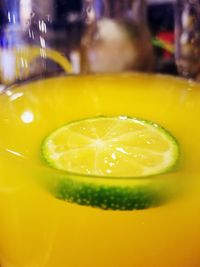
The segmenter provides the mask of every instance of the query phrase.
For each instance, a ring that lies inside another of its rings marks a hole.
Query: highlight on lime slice
[[[55,130],[46,137],[42,144],[42,157],[48,165],[56,169],[64,171],[62,177],[58,181],[54,189],[54,193],[58,198],[84,205],[99,207],[104,209],[123,210],[140,209],[155,206],[165,201],[170,190],[168,190],[169,183],[163,183],[163,178],[160,180],[158,174],[166,173],[173,170],[177,164],[179,157],[179,146],[175,138],[166,130],[162,127],[152,122],[123,116],[118,117],[100,117],[85,119],[79,121],[71,122]]]

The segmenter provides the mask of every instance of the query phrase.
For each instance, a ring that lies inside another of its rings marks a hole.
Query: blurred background
[[[37,45],[43,48],[48,47],[54,48],[60,51],[60,53],[66,56],[69,60],[73,62],[74,70],[78,74],[80,70],[80,63],[76,52],[79,50],[81,40],[80,39],[84,27],[82,17],[83,1],[79,0],[50,0],[46,1],[36,0],[0,0],[0,48],[8,48],[29,43]],[[174,5],[173,1],[167,0],[148,0],[146,8],[147,24],[148,22],[156,63],[154,64],[156,72],[165,73],[176,75],[177,72],[174,60]],[[51,68],[54,72],[56,67],[59,69],[59,66],[55,66]],[[9,57],[6,56],[6,61],[9,62]],[[45,62],[40,62],[40,64],[47,64],[46,60]],[[5,60],[2,56],[0,60]],[[10,58],[10,63],[12,66],[12,61]]]

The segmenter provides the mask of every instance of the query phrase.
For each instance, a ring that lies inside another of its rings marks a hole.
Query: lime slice
[[[155,192],[155,183],[150,182],[149,176],[156,175],[168,172],[174,169],[178,161],[179,155],[179,145],[173,136],[166,130],[162,127],[152,122],[134,118],[120,117],[101,117],[85,119],[70,123],[52,132],[42,143],[42,155],[45,161],[52,167],[66,172],[56,189],[58,197],[73,202],[100,207],[107,209],[126,209],[143,208],[151,206],[161,201],[162,194],[158,193],[158,185]]]
[[[106,176],[133,177],[154,175],[165,172],[171,169],[177,161],[179,151],[177,143],[171,134],[156,124],[146,121],[131,118],[121,117],[114,117],[110,118],[100,117],[70,123],[56,130],[48,136],[43,144],[43,155],[46,160],[51,166],[61,170],[85,175]]]

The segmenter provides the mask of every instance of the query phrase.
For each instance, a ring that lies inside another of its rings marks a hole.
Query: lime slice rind
[[[49,184],[49,190],[53,196],[60,200],[70,203],[95,208],[99,208],[104,210],[123,211],[139,210],[158,207],[167,203],[171,200],[176,198],[180,191],[179,182],[175,179],[167,179],[170,177],[164,177],[158,180],[154,178],[143,178],[142,181],[134,178],[133,180],[126,179],[122,185],[118,183],[119,179],[116,180],[112,178],[113,183],[107,185],[105,179],[99,178],[94,179],[94,178],[77,177],[66,175],[49,176],[49,180],[54,180],[53,187],[51,181]]]

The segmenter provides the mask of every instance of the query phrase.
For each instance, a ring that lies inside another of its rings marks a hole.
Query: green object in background
[[[174,53],[174,46],[172,44],[157,38],[153,38],[152,40],[152,44],[156,47],[158,47],[163,49],[172,54]]]

